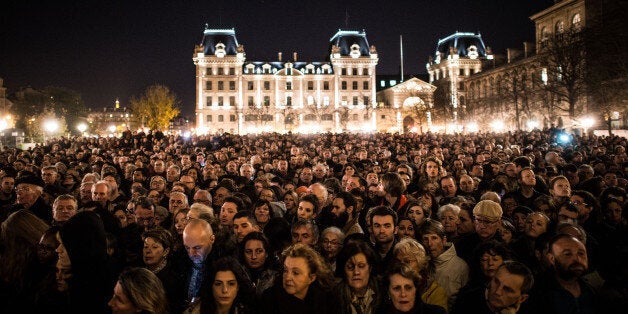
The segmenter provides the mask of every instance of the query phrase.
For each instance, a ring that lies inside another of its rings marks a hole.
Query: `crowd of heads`
[[[274,312],[282,309],[265,303],[289,304],[289,296],[306,301],[308,295],[325,296],[336,312],[370,313],[387,308],[402,311],[422,308],[460,313],[473,302],[477,290],[488,310],[536,311],[553,279],[564,287],[591,277],[604,279],[589,285],[596,291],[619,291],[627,267],[613,253],[626,252],[628,163],[625,137],[575,136],[570,144],[557,143],[558,129],[492,134],[329,134],[307,135],[285,134],[198,136],[193,138],[126,132],[120,138],[85,138],[59,139],[28,150],[10,149],[0,150],[0,280],[34,310],[52,308],[70,312],[80,308],[95,312],[138,310],[147,313],[179,312],[196,308],[208,313],[226,310]]]

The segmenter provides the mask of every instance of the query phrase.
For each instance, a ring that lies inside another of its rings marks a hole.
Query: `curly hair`
[[[335,280],[332,272],[329,266],[318,252],[308,245],[301,243],[296,243],[283,251],[282,256],[282,262],[285,262],[286,258],[304,258],[309,268],[309,273],[316,275],[316,280],[324,289],[332,289],[335,285]]]

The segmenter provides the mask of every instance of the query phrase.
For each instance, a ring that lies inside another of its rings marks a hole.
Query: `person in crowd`
[[[468,290],[480,287],[485,287],[489,284],[499,267],[507,260],[512,260],[514,255],[511,249],[503,243],[496,241],[489,241],[480,244],[475,250],[474,256],[479,258],[473,260],[469,266],[470,268],[470,281],[458,292],[461,294]]]
[[[185,299],[183,279],[177,271],[175,266],[173,266],[173,260],[171,257],[173,253],[173,238],[169,231],[160,227],[145,231],[142,236],[144,244],[143,251],[143,260],[146,268],[157,275],[164,287],[168,300],[169,308],[175,312],[184,311]]]
[[[394,246],[394,252],[396,260],[409,266],[421,276],[421,283],[419,287],[421,299],[425,303],[439,306],[447,310],[448,306],[447,302],[448,300],[446,292],[431,275],[428,270],[428,263],[429,259],[423,246],[413,238],[405,238],[407,239],[402,239]]]
[[[538,260],[535,256],[535,244],[537,238],[548,231],[550,226],[550,218],[541,212],[533,212],[527,216],[525,227],[525,230],[521,237],[515,240],[510,244],[518,260],[525,264],[534,271],[541,266],[537,264]]]
[[[416,227],[420,226],[427,217],[428,219],[431,215],[431,210],[429,206],[425,203],[421,201],[413,201],[407,206],[407,210],[403,214],[403,216],[410,218],[413,222]]]
[[[443,226],[448,239],[451,241],[457,240],[458,219],[460,208],[459,206],[452,204],[447,204],[440,207],[437,213],[438,220],[440,221]]]
[[[266,225],[275,215],[270,201],[262,199],[260,199],[253,205],[254,209],[254,214],[255,220],[260,229],[263,230]]]
[[[453,240],[457,243],[458,239],[471,235],[475,232],[473,217],[473,207],[472,203],[464,203],[459,206],[460,210],[458,214],[457,227],[457,238]]]
[[[420,275],[407,265],[399,263],[396,263],[389,269],[384,277],[384,282],[383,286],[386,291],[389,298],[379,308],[375,313],[418,313],[425,314],[446,313],[445,309],[439,306],[424,303],[421,299],[420,290],[421,280]]]
[[[393,249],[397,242],[398,224],[398,218],[396,212],[389,207],[385,206],[378,206],[371,209],[369,218],[375,243],[374,248],[380,257],[380,262],[377,269],[376,268],[378,274],[382,274],[385,269],[392,263],[394,258]]]
[[[210,269],[212,260],[216,259],[209,254],[211,254],[215,238],[212,228],[207,221],[200,219],[191,219],[186,226],[183,232],[183,242],[185,250],[187,251],[190,262],[189,261],[186,274],[186,288],[187,295],[186,299],[188,308],[193,308],[198,305],[200,293],[204,288],[207,283],[205,277]]]
[[[398,235],[399,239],[408,238],[416,238],[416,232],[417,228],[413,220],[407,217],[401,217],[399,218],[398,223]]]
[[[333,225],[341,229],[346,236],[354,233],[364,233],[358,222],[358,213],[356,210],[356,198],[349,192],[341,191],[335,194],[332,204]]]
[[[233,234],[235,235],[235,239],[237,243],[241,243],[245,237],[247,235],[252,232],[261,231],[261,229],[256,220],[256,218],[253,213],[247,210],[237,212],[234,216],[233,223]]]
[[[270,243],[263,233],[255,231],[246,235],[240,244],[239,257],[241,262],[246,268],[249,277],[255,290],[255,294],[259,299],[265,290],[269,288],[274,284],[275,280],[279,273],[276,269],[278,263],[270,248]]]
[[[44,233],[48,230],[49,226],[32,212],[23,209],[13,213],[0,225],[0,244],[2,248],[0,255],[0,288],[4,302],[0,303],[0,309],[5,313],[27,311],[34,311],[35,296],[41,282],[46,275],[47,267],[41,267],[38,262],[39,249],[38,244]]]
[[[333,274],[321,256],[312,247],[298,242],[285,250],[282,255],[283,263],[283,271],[282,280],[264,292],[262,298],[260,309],[262,313],[340,313],[340,308],[338,300],[331,292],[334,287],[334,279]]]
[[[473,312],[485,314],[498,313],[518,313],[523,303],[528,299],[530,291],[534,283],[534,279],[531,271],[522,263],[514,261],[505,261],[497,270],[487,286],[482,286],[466,291],[460,295],[454,307],[451,312],[452,314]]]
[[[423,245],[431,258],[429,268],[430,273],[440,286],[444,289],[447,294],[448,301],[448,308],[451,308],[457,295],[458,290],[468,282],[469,278],[469,268],[466,262],[456,255],[456,249],[454,244],[449,244],[442,223],[428,218],[419,229],[419,234],[421,237]]]
[[[456,247],[458,256],[459,256],[468,263],[473,259],[473,251],[480,243],[495,239],[500,240],[497,231],[500,224],[503,212],[499,203],[491,200],[482,200],[477,203],[473,209],[475,232],[470,236],[464,238],[457,242]]]
[[[308,220],[316,218],[320,210],[319,201],[317,197],[311,194],[304,195],[306,196],[301,197],[297,207],[296,218],[299,220]]]
[[[286,207],[286,212],[284,216],[285,219],[290,222],[294,220],[294,217],[296,217],[298,205],[300,201],[298,195],[293,191],[286,191],[283,196],[283,201]]]
[[[333,293],[338,296],[340,304],[340,313],[345,314],[359,313],[368,314],[373,314],[383,300],[383,295],[375,271],[378,258],[376,254],[368,244],[362,241],[357,241],[344,245],[338,254],[335,274],[340,280]]]
[[[330,266],[333,272],[336,268],[336,260],[338,253],[342,247],[344,240],[346,235],[339,228],[335,227],[328,227],[322,231],[320,236],[321,242],[321,248],[320,252],[324,259]]]
[[[131,268],[121,273],[113,290],[113,296],[108,303],[112,314],[136,313],[165,314],[170,313],[166,299],[166,295],[162,284],[157,276],[150,271],[142,268]]]
[[[52,214],[51,207],[46,202],[43,197],[43,193],[44,181],[34,173],[27,171],[21,171],[15,181],[16,191],[16,201],[11,212],[21,209],[25,209],[30,211],[36,215],[39,218],[49,224],[52,220]]]
[[[211,284],[211,288],[203,291],[199,311],[201,313],[214,313],[219,314],[240,313],[244,314],[251,313],[255,313],[256,308],[253,302],[254,292],[252,283],[243,266],[233,257],[224,257],[217,260],[208,276],[208,280]]]
[[[564,176],[554,176],[550,181],[549,188],[550,186],[550,194],[555,204],[561,203],[570,198],[571,194],[571,185],[568,179]]]
[[[383,175],[382,176],[379,183],[379,196],[383,198],[385,202],[381,205],[386,205],[391,208],[399,215],[406,211],[409,200],[414,200],[405,194],[406,187],[405,183],[400,177],[398,173],[390,172]]]
[[[74,215],[77,213],[78,205],[76,198],[73,196],[68,194],[59,195],[54,201],[52,208],[53,218],[52,225],[61,226]]]
[[[68,313],[107,313],[107,300],[110,298],[114,275],[109,272],[106,238],[103,222],[96,213],[88,211],[78,213],[68,220],[60,230],[60,244],[56,251],[59,256],[58,267],[68,269],[71,274],[71,278],[67,281],[68,287]]]

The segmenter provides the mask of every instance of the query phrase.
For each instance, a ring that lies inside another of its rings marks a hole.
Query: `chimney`
[[[298,56],[297,52],[293,52],[293,61],[296,62],[297,62],[297,56]]]
[[[278,61],[282,61],[282,52],[278,52]]]

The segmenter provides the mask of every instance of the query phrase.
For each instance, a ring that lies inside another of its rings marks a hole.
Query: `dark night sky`
[[[97,108],[112,105],[118,97],[124,107],[131,96],[141,94],[147,86],[158,83],[168,86],[177,95],[184,113],[192,115],[195,101],[194,68],[192,57],[194,46],[200,43],[205,23],[214,28],[235,28],[239,43],[244,45],[248,60],[273,61],[279,51],[290,57],[293,51],[299,52],[299,61],[323,61],[328,53],[328,40],[339,28],[365,30],[370,44],[377,46],[380,58],[377,70],[379,74],[397,74],[399,70],[399,34],[403,35],[405,73],[425,73],[425,63],[434,50],[438,39],[457,31],[480,32],[487,46],[491,46],[494,52],[501,53],[508,47],[522,47],[522,42],[534,40],[534,26],[528,16],[552,5],[553,0],[448,0],[434,1],[412,0],[370,0],[366,1],[348,0],[288,1],[284,0],[178,1],[113,0],[109,1],[52,1],[10,0],[0,11],[0,76],[11,93],[23,86],[42,88],[49,85],[65,87],[80,92],[87,106]]]

